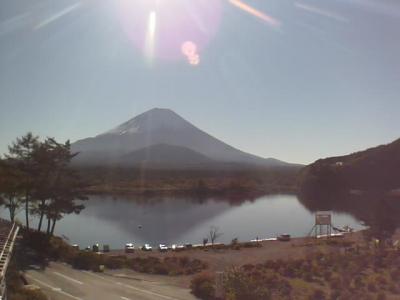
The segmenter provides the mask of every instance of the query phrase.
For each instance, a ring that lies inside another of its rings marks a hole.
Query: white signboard
[[[316,213],[316,217],[315,224],[318,225],[331,225],[331,213],[329,212],[318,212]]]

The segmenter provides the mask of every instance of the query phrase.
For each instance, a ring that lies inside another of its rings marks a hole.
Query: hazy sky
[[[321,157],[344,154],[400,138],[400,3],[396,0],[251,0],[52,0],[1,0],[0,5],[0,153],[4,152],[8,144],[18,136],[30,131],[42,136],[53,136],[62,141],[68,139],[75,140],[99,134],[153,107],[170,108],[203,130],[240,149],[265,157],[273,157],[292,162],[309,163]]]

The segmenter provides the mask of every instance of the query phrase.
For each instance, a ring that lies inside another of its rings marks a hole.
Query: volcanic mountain
[[[290,164],[271,158],[262,158],[239,150],[217,139],[196,127],[171,110],[167,109],[154,108],[137,116],[113,129],[94,137],[80,140],[72,144],[72,150],[79,153],[74,162],[75,164],[100,166],[109,165],[133,166],[146,164],[156,166],[161,165],[169,167],[197,166],[210,167],[221,165],[276,167],[289,166]]]

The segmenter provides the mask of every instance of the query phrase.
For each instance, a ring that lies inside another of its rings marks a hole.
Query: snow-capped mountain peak
[[[126,135],[138,133],[142,133],[162,129],[172,129],[172,130],[188,128],[189,127],[193,127],[193,125],[188,122],[181,117],[170,109],[159,108],[155,108],[141,114],[126,122],[102,134],[103,135]]]
[[[273,159],[265,159],[239,150],[227,144],[199,129],[170,109],[154,108],[135,117],[108,131],[93,138],[89,138],[78,141],[72,145],[73,152],[80,152],[76,161],[86,164],[122,164],[127,165],[135,163],[139,159],[149,156],[145,161],[158,161],[174,157],[175,161],[180,157],[179,164],[183,161],[199,161],[210,164],[210,161],[214,162],[267,166],[280,166],[286,163]],[[183,160],[180,156],[185,156],[186,160]]]

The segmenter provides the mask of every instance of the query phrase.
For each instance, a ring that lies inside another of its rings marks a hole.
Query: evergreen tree
[[[59,144],[54,138],[49,138],[39,147],[34,159],[38,164],[38,180],[36,186],[36,197],[40,199],[38,209],[40,213],[39,231],[40,230],[44,214],[47,218],[47,233],[52,235],[57,221],[61,219],[65,214],[78,213],[85,207],[81,202],[87,198],[83,193],[83,184],[76,171],[70,168],[71,159],[77,154],[72,154],[69,141],[64,144]]]
[[[33,200],[34,184],[34,167],[33,154],[40,144],[37,136],[35,136],[31,133],[27,133],[27,134],[21,137],[16,139],[9,148],[9,152],[6,156],[6,159],[17,169],[21,176],[21,181],[19,187],[24,196],[25,208],[25,212],[26,226],[29,231],[29,212],[31,201]]]
[[[25,205],[26,226],[29,230],[29,214],[37,215],[39,218],[38,230],[41,230],[44,218],[47,217],[47,233],[52,235],[57,221],[67,214],[78,213],[84,208],[82,201],[87,199],[83,192],[83,183],[77,172],[70,167],[71,161],[76,154],[71,154],[71,146],[69,141],[63,144],[58,142],[53,138],[47,138],[44,142],[40,142],[38,138],[29,133],[24,136],[16,140],[9,148],[9,154],[7,154],[5,159],[1,161],[0,186],[1,203],[10,209],[10,220],[14,220],[16,213],[23,201]]]
[[[9,210],[10,220],[14,223],[15,217],[23,203],[23,190],[21,184],[23,180],[23,176],[19,170],[13,165],[11,161],[7,160],[0,160],[0,197],[1,205],[3,205]]]

